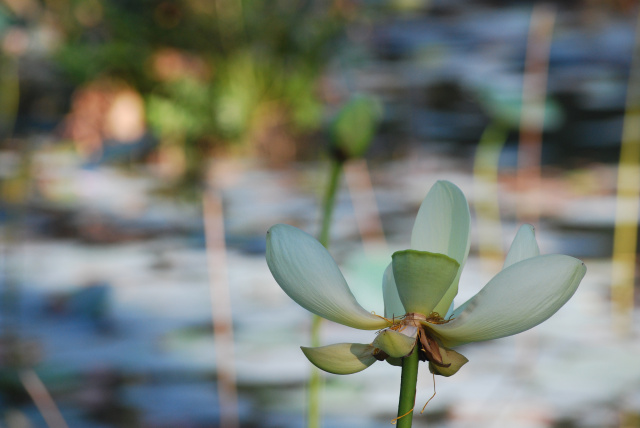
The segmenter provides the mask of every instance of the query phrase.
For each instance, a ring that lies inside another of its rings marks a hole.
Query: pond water
[[[550,321],[515,337],[464,346],[460,351],[471,360],[455,377],[436,379],[437,395],[414,421],[414,427],[492,427],[535,428],[640,426],[640,321],[636,313],[622,323],[611,302],[612,251],[617,171],[617,161],[634,35],[634,14],[619,12],[596,17],[574,5],[559,6],[549,60],[547,120],[545,126],[540,194],[520,192],[515,173],[517,132],[531,7],[520,2],[508,7],[435,0],[433,13],[398,13],[388,18],[370,2],[374,12],[347,30],[345,44],[323,78],[329,111],[350,94],[362,92],[378,95],[386,108],[382,124],[370,152],[370,163],[350,165],[337,198],[330,248],[358,299],[368,309],[381,314],[380,281],[393,251],[407,248],[416,211],[431,185],[440,178],[452,181],[467,194],[473,213],[471,253],[463,274],[457,304],[472,296],[500,269],[504,252],[517,230],[523,205],[530,205],[542,253],[566,253],[584,260],[589,270],[575,296]],[[277,168],[260,159],[244,157],[214,161],[211,177],[222,206],[224,231],[224,243],[211,261],[207,256],[201,201],[170,197],[150,166],[111,167],[105,158],[84,166],[76,156],[57,148],[56,121],[38,116],[53,100],[33,93],[33,111],[23,106],[15,131],[34,147],[32,175],[27,185],[33,197],[23,206],[3,200],[0,209],[2,240],[0,307],[0,427],[47,427],[42,413],[24,391],[24,370],[32,368],[51,396],[69,427],[218,427],[223,418],[236,413],[242,427],[304,427],[306,383],[312,368],[298,347],[309,345],[310,315],[287,297],[272,278],[264,259],[266,230],[275,223],[289,223],[315,235],[319,226],[319,206],[329,167],[325,161],[295,162]],[[400,370],[379,362],[362,373],[346,376],[324,375],[323,427],[388,427],[396,412]],[[472,175],[477,142],[490,121],[505,122],[513,128],[495,162],[501,169],[497,184]],[[322,331],[323,343],[371,342],[372,334],[325,322]],[[14,153],[0,152],[1,179],[19,175],[19,146]],[[57,78],[49,69],[30,66],[23,79],[38,88]],[[432,375],[421,367],[416,410],[433,394]],[[33,72],[48,75],[41,81],[29,81]],[[499,203],[499,217],[486,214]],[[304,153],[320,153],[310,143]]]
[[[96,427],[106,426],[193,427],[217,426],[221,413],[217,379],[232,367],[241,426],[294,427],[304,424],[304,387],[311,368],[298,346],[309,344],[310,315],[288,298],[271,277],[264,259],[264,233],[270,225],[283,221],[313,233],[317,230],[319,198],[326,164],[298,164],[286,169],[273,170],[251,161],[237,161],[226,167],[237,171],[222,190],[227,247],[225,255],[234,344],[232,360],[219,368],[212,324],[210,277],[198,204],[175,204],[154,195],[153,186],[133,185],[144,182],[146,173],[130,174],[107,168],[76,171],[83,179],[67,172],[59,176],[59,186],[73,186],[76,197],[65,208],[77,213],[83,228],[92,222],[114,232],[154,227],[156,237],[124,237],[113,243],[72,239],[52,239],[48,233],[32,234],[9,246],[5,242],[5,266],[14,273],[16,306],[1,317],[7,329],[35,349],[34,368],[54,398],[69,426]],[[515,337],[464,346],[461,352],[471,360],[455,377],[437,379],[437,393],[422,416],[415,415],[415,426],[465,427],[478,426],[544,427],[561,426],[617,426],[621,418],[635,418],[640,412],[640,347],[636,337],[620,337],[614,328],[609,298],[611,266],[604,253],[587,247],[601,245],[598,235],[581,234],[565,240],[572,226],[603,223],[603,212],[577,208],[592,201],[571,190],[571,181],[564,176],[553,178],[555,184],[564,182],[562,203],[546,205],[537,233],[543,253],[561,252],[585,258],[589,271],[574,298],[546,323]],[[343,185],[338,198],[331,248],[353,290],[367,309],[383,312],[378,294],[382,274],[392,252],[407,247],[412,223],[422,198],[436,179],[450,179],[460,186],[475,206],[474,178],[464,173],[465,161],[424,154],[370,167],[376,205],[385,235],[361,238],[352,200],[363,197],[362,192]],[[349,376],[326,375],[323,399],[324,426],[388,426],[396,411],[400,369],[379,362],[364,372]],[[475,220],[472,252],[462,278],[457,304],[474,294],[499,268],[499,263],[479,257]],[[324,322],[323,343],[371,342],[371,334]],[[506,184],[502,186],[502,241],[508,245],[518,226],[511,214],[517,197]],[[39,413],[25,396],[1,404],[28,419],[31,426],[46,426]],[[430,374],[424,367],[420,374],[416,406],[422,406],[434,391]],[[5,389],[17,381],[5,367]],[[115,195],[113,208],[101,193]],[[606,207],[607,195],[599,202]]]

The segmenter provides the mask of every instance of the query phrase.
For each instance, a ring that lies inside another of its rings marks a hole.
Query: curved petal
[[[448,308],[450,308],[453,303],[453,301],[458,292],[459,281],[462,272],[462,268],[459,268],[456,276],[444,295],[434,308],[433,312],[440,315],[448,313]]]
[[[267,241],[266,260],[272,275],[284,291],[301,306],[313,313],[332,321],[355,328],[373,330],[386,327],[390,324],[380,317],[370,313],[360,306],[351,292],[337,265],[327,250],[316,240],[306,233],[292,226],[280,224],[271,227],[267,233]]]
[[[428,316],[434,309],[436,305],[449,288],[458,271],[459,263],[446,255],[414,250],[397,251],[392,256],[392,268],[398,294],[403,306],[408,313],[420,313]]]
[[[320,369],[332,373],[342,375],[355,373],[365,369],[377,361],[373,355],[374,347],[366,344],[348,343],[337,344],[313,348],[305,347],[301,347],[301,349],[310,362]]]
[[[458,372],[461,367],[468,362],[468,359],[463,355],[451,349],[440,347],[440,355],[442,356],[443,364],[449,366],[447,367],[439,366],[429,361],[429,368],[432,373],[443,376],[448,377]]]
[[[418,329],[414,326],[404,326],[403,331],[396,331],[388,328],[381,331],[371,345],[380,349],[393,358],[400,358],[409,354],[413,349],[416,343]]]
[[[520,261],[533,257],[539,256],[540,254],[539,248],[535,238],[535,234],[534,227],[529,224],[523,224],[519,229],[511,245],[504,262],[503,269],[504,269]]]
[[[432,187],[422,203],[417,215],[412,232],[411,243],[411,248],[417,250],[444,254],[456,260],[461,265],[458,273],[450,288],[433,310],[444,315],[457,293],[460,274],[468,256],[470,244],[470,215],[467,201],[461,190],[451,182],[445,181],[437,181]]]
[[[393,270],[391,262],[384,272],[383,281],[383,289],[384,309],[385,317],[388,319],[398,318],[404,316],[407,312],[401,302],[396,286],[395,280],[393,276]]]
[[[393,366],[402,367],[403,359],[401,358],[396,358],[390,357],[386,359],[386,362]]]
[[[417,215],[412,232],[411,241],[411,247],[417,250],[445,254],[462,264],[468,255],[469,247],[470,215],[467,201],[461,190],[451,182],[445,181],[437,181],[432,187],[423,201]]]
[[[451,347],[467,343],[488,340],[513,335],[531,328],[546,320],[565,304],[574,293],[586,272],[586,268],[580,260],[564,255],[545,255],[524,260],[501,271],[476,295],[454,312],[452,321],[445,324],[426,324],[440,339],[444,346]]]

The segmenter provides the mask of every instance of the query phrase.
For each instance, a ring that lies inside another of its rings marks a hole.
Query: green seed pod
[[[382,106],[378,100],[371,96],[357,95],[352,98],[342,107],[331,125],[330,132],[332,154],[339,160],[344,160],[362,157],[368,149],[374,136],[377,127],[382,115]]]

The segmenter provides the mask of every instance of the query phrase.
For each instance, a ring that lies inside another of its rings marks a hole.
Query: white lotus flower
[[[384,317],[368,312],[356,300],[337,265],[326,249],[313,237],[292,226],[280,224],[273,226],[267,233],[267,263],[276,281],[291,298],[304,308],[326,319],[348,326],[365,330],[380,330],[371,344],[345,343],[313,348],[302,347],[302,351],[313,364],[329,373],[348,374],[363,370],[378,360],[385,360],[396,365],[416,348],[433,373],[448,376],[455,373],[469,360],[450,348],[468,343],[489,340],[516,334],[536,326],[550,317],[574,294],[587,269],[582,262],[566,255],[540,255],[532,226],[524,225],[520,228],[507,255],[503,269],[476,295],[453,311],[452,302],[457,293],[459,278],[469,252],[470,215],[466,199],[458,187],[448,181],[439,181],[431,189],[420,207],[412,232],[411,249],[395,252],[381,282],[385,306]]]

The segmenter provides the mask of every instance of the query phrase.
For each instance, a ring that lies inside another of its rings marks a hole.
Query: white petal
[[[580,260],[564,255],[545,255],[524,260],[501,271],[476,295],[454,312],[452,321],[445,324],[428,324],[446,347],[454,347],[465,343],[488,340],[516,334],[531,328],[546,320],[565,304],[574,293],[586,272],[586,268]]]
[[[301,306],[313,313],[332,321],[355,328],[373,330],[386,327],[389,323],[383,319],[368,312],[357,303],[337,265],[326,249],[310,235],[292,226],[280,224],[272,227],[267,233],[267,243],[266,260],[273,276],[284,291]]]
[[[384,273],[383,280],[383,287],[384,309],[385,317],[388,319],[398,318],[404,316],[407,312],[403,306],[398,293],[393,275],[393,271],[392,264],[389,264]]]
[[[373,355],[374,347],[371,345],[352,343],[342,343],[315,348],[301,347],[302,351],[312,364],[321,369],[330,373],[338,374],[342,375],[355,373],[365,369],[374,363],[376,359]]]
[[[443,313],[447,314],[449,309],[453,303],[453,299],[454,299],[458,292],[458,288],[460,276],[462,272],[462,266],[458,270],[457,274],[452,283],[449,287],[446,292],[436,306],[434,307],[433,312],[438,314],[442,316]]]
[[[380,349],[393,358],[400,358],[409,354],[413,349],[416,343],[418,331],[415,326],[404,326],[403,331],[396,331],[388,328],[381,331],[371,345]]]
[[[438,181],[432,187],[422,203],[417,215],[412,232],[411,247],[416,250],[445,254],[456,260],[462,265],[468,254],[469,250],[470,215],[467,201],[461,190],[453,184],[447,181]]]
[[[503,269],[523,260],[540,255],[539,248],[535,238],[534,227],[528,224],[523,224],[519,229],[515,237],[507,254],[503,267]]]
[[[459,265],[457,261],[443,254],[432,253],[424,251],[406,250],[393,253],[392,260],[393,276],[395,280],[397,291],[403,306],[408,313],[419,313],[427,316],[432,313],[436,305],[447,291],[458,271]]]
[[[433,310],[444,315],[457,293],[460,274],[468,256],[470,243],[470,215],[467,201],[461,190],[453,184],[447,181],[438,181],[431,188],[421,205],[413,228],[411,240],[411,248],[418,250],[444,254],[456,260],[460,265],[459,272],[448,291]]]

